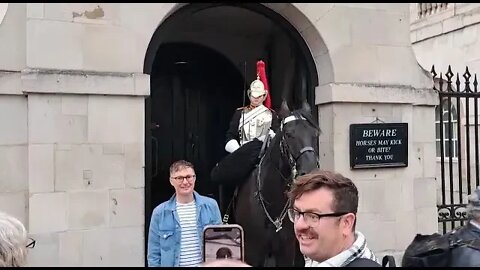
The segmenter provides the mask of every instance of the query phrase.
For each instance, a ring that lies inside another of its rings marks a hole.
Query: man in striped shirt
[[[189,162],[182,160],[172,163],[170,169],[170,183],[175,189],[175,193],[168,201],[164,202],[155,208],[152,214],[148,238],[148,250],[147,254],[148,266],[199,266],[202,262],[202,234],[205,226],[215,224],[221,224],[221,217],[219,208],[217,203],[214,199],[201,195],[194,191],[196,177],[193,165]]]

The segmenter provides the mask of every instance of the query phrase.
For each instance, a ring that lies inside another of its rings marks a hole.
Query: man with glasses
[[[374,254],[368,249],[364,235],[355,229],[358,204],[358,190],[351,180],[337,173],[320,170],[316,170],[308,174],[298,177],[293,184],[288,196],[292,202],[292,206],[288,211],[289,218],[294,224],[295,235],[299,243],[300,249],[306,258],[306,267],[336,267],[367,266],[380,267]]]
[[[217,202],[213,199],[199,194],[194,190],[196,177],[193,165],[189,162],[182,160],[173,163],[170,168],[170,184],[175,188],[175,194],[167,201],[162,203],[154,209],[151,219],[148,238],[148,250],[147,254],[148,266],[167,266],[171,267],[184,266],[198,266],[203,262],[202,255],[202,243],[201,239],[204,227],[208,225],[217,224],[221,224],[221,220],[220,211]]]

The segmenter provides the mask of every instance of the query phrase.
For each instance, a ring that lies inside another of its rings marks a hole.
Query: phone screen
[[[204,230],[204,239],[203,237],[204,245],[204,262],[207,262],[219,259],[234,259],[244,261],[243,251],[243,230],[241,226],[232,224],[225,225],[213,225],[207,226]]]

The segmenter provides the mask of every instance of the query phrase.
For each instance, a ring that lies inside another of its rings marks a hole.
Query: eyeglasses
[[[186,176],[181,176],[171,177],[171,179],[172,179],[179,183],[182,183],[185,178],[188,182],[191,182],[196,179],[196,175],[188,175]]]
[[[315,227],[317,225],[321,218],[326,217],[339,217],[349,213],[349,212],[330,213],[324,214],[319,214],[311,212],[301,212],[293,208],[289,208],[287,212],[289,217],[290,221],[294,223],[295,222],[301,217],[299,216],[303,216],[304,221],[307,225],[311,227]]]
[[[29,244],[26,245],[26,248],[34,248],[36,243],[36,242],[37,241],[32,238],[28,238],[29,240]]]

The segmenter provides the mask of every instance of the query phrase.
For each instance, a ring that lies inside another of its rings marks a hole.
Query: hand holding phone
[[[210,225],[205,227],[203,233],[203,259],[205,263],[219,259],[232,259],[242,261],[244,261],[244,243],[243,228],[237,224],[225,224],[221,225]]]

